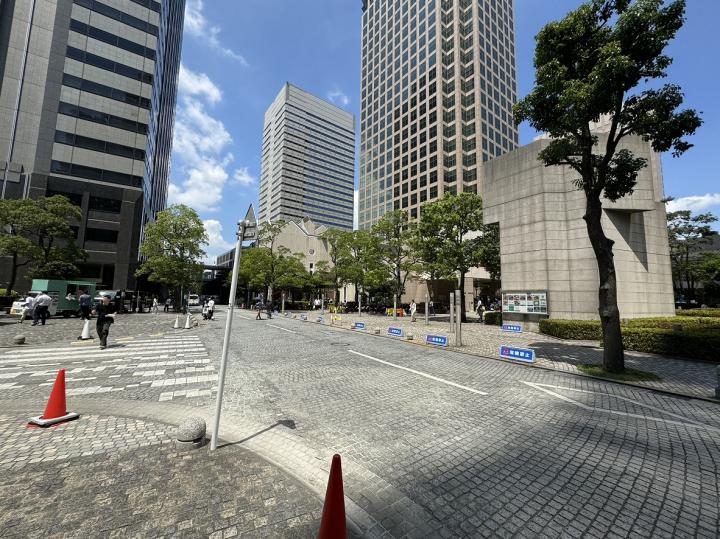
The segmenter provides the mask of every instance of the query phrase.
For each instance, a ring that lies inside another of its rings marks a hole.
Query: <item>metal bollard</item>
[[[454,303],[455,305],[454,293],[450,292],[450,332],[452,333],[454,330]]]
[[[455,305],[456,317],[455,328],[456,346],[462,346],[462,338],[461,334],[462,326],[462,315],[464,307],[464,302],[460,290],[456,290],[455,295]]]

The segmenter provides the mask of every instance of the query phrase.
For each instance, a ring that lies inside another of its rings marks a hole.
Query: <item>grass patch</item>
[[[598,365],[585,364],[576,365],[580,372],[587,375],[606,378],[623,381],[662,381],[662,378],[653,373],[634,369],[626,368],[623,373],[611,373],[604,370],[602,366]]]

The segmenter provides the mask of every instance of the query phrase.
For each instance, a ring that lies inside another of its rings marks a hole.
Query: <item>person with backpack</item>
[[[91,309],[92,305],[92,299],[86,290],[82,290],[78,300],[81,313],[81,320],[90,320]]]

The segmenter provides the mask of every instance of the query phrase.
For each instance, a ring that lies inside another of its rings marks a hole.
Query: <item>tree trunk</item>
[[[612,249],[614,242],[605,236],[601,223],[602,211],[602,204],[598,196],[588,195],[586,209],[585,219],[589,238],[595,254],[598,266],[600,284],[599,289],[599,313],[603,334],[603,367],[607,372],[619,373],[624,371],[624,355],[619,313],[617,302],[617,287],[614,257]]]
[[[11,271],[10,278],[7,286],[6,293],[7,297],[11,295],[16,281],[18,266],[19,266],[17,261],[18,257],[17,252],[12,255]]]
[[[461,270],[460,273],[459,281],[460,301],[459,306],[461,312],[460,315],[461,323],[466,323],[467,321],[465,303],[464,305],[465,287],[465,276],[466,272]]]

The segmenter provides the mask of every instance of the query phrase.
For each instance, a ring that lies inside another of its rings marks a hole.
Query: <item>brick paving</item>
[[[190,451],[176,448],[168,434],[170,426],[142,421],[91,416],[51,429],[26,429],[21,426],[25,417],[0,415],[4,447],[0,447],[0,471],[6,465],[3,459],[11,454],[14,462],[0,476],[0,536],[10,538],[41,537],[207,537],[214,539],[237,536],[250,537],[315,537],[322,509],[321,501],[298,482],[254,454],[238,446],[225,447],[220,451],[210,452],[205,448]]]
[[[455,347],[455,334],[449,330],[449,323],[432,321],[427,326],[421,316],[413,324],[407,316],[397,318],[368,315],[340,315],[340,320],[333,321],[328,313],[325,317],[326,324],[347,328],[356,321],[366,323],[368,333],[372,333],[375,328],[379,328],[381,335],[386,335],[389,327],[401,327],[406,334],[412,334],[414,342],[424,343],[427,335],[439,335],[449,337],[450,348],[467,353],[498,359],[500,346],[505,345],[533,349],[536,354],[536,365],[574,374],[582,374],[577,368],[578,364],[602,364],[602,349],[593,341],[565,341],[541,334],[528,332],[517,334],[504,332],[497,326],[487,326],[474,322],[462,324],[462,348]],[[661,381],[640,381],[631,383],[644,387],[662,390],[693,397],[714,398],[718,381],[717,366],[710,363],[671,358],[629,351],[626,354],[626,365],[631,368],[653,373],[660,377]],[[314,321],[317,315],[308,312],[310,321]]]

